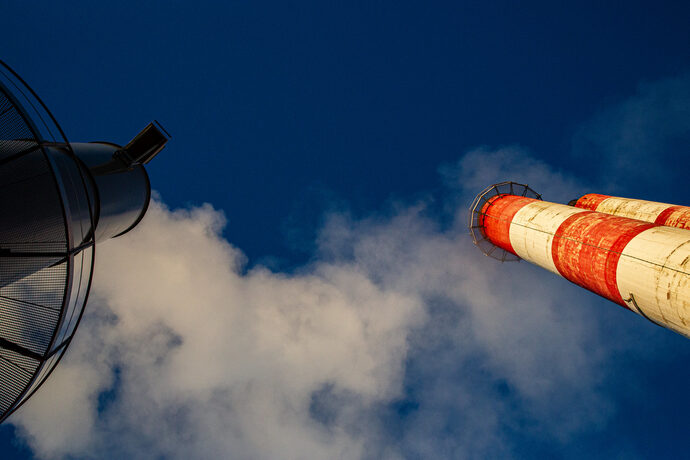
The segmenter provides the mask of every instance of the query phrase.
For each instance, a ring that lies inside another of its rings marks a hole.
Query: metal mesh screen
[[[0,412],[5,413],[9,411],[31,381],[41,362],[38,360],[26,357],[18,353],[8,350],[0,348],[0,373],[3,377],[0,389]]]
[[[0,62],[0,216],[0,349],[0,422],[20,406],[45,380],[64,353],[82,314],[90,286],[93,263],[92,215],[82,173],[61,131],[44,105],[16,74]]]
[[[29,126],[24,120],[18,109],[6,94],[2,93],[0,97],[0,148],[3,152],[0,156],[0,162],[10,156],[32,148],[38,148],[39,143]],[[16,142],[19,140],[24,140],[24,142]]]

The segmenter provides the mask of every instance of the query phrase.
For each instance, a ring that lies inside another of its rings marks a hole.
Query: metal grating
[[[81,318],[90,287],[94,256],[93,225],[94,210],[89,200],[85,176],[61,130],[50,113],[31,89],[8,67],[0,61],[0,213],[3,217],[0,221],[0,423],[4,420],[33,394],[50,374],[63,355]]]
[[[484,206],[492,197],[500,195],[514,195],[527,197],[542,200],[541,195],[536,192],[527,185],[506,181],[488,187],[475,197],[470,208],[469,219],[468,226],[475,245],[479,247],[485,255],[504,262],[509,261],[517,261],[521,260],[519,257],[493,244],[486,236],[484,231],[481,217],[483,216],[482,210]]]

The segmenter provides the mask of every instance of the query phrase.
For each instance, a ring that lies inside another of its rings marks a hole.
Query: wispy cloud
[[[641,84],[635,95],[602,111],[580,127],[573,139],[573,160],[587,165],[589,172],[595,175],[612,193],[618,193],[634,185],[645,190],[658,190],[662,193],[679,192],[679,186],[687,181],[685,170],[673,166],[687,157],[690,140],[690,72],[679,76]]]

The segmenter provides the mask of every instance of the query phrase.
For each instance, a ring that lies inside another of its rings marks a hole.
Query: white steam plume
[[[558,278],[526,264],[504,265],[486,258],[472,246],[462,220],[445,231],[425,214],[425,203],[400,208],[393,216],[354,221],[342,215],[332,215],[322,232],[314,262],[293,274],[274,273],[260,266],[243,273],[244,255],[220,236],[226,219],[209,205],[189,210],[170,210],[155,200],[142,224],[124,238],[100,246],[93,292],[83,323],[66,358],[45,385],[11,420],[39,458],[240,458],[245,459],[453,457],[510,455],[512,447],[507,430],[526,420],[541,435],[565,442],[586,427],[605,423],[613,408],[599,389],[606,377],[609,339],[599,332],[601,314],[593,315],[594,297]],[[463,197],[497,180],[525,178],[544,195],[575,197],[580,191],[567,179],[517,149],[471,152],[445,174]],[[504,165],[503,178],[484,165],[497,161]]]

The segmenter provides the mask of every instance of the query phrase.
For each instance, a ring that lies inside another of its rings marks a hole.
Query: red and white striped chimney
[[[666,212],[666,218],[679,210],[670,205],[654,206],[645,204],[634,206],[630,202],[640,203],[640,200],[625,200],[626,206],[616,205],[623,199],[607,197],[596,205],[597,210],[603,205],[605,210],[638,217],[638,219],[543,201],[518,194],[505,193],[509,184],[511,190],[527,187],[512,183],[505,183],[490,187],[477,198],[473,206],[470,225],[477,244],[489,255],[497,248],[506,254],[512,254],[549,270],[658,324],[690,338],[690,230],[657,223]],[[591,199],[592,195],[587,195],[578,201],[590,207],[596,200]],[[671,223],[682,222],[682,219],[670,219]],[[496,247],[487,251],[487,242]]]
[[[649,201],[616,197],[598,194],[586,194],[573,203],[576,207],[609,214],[641,220],[667,226],[690,229],[690,207]]]

